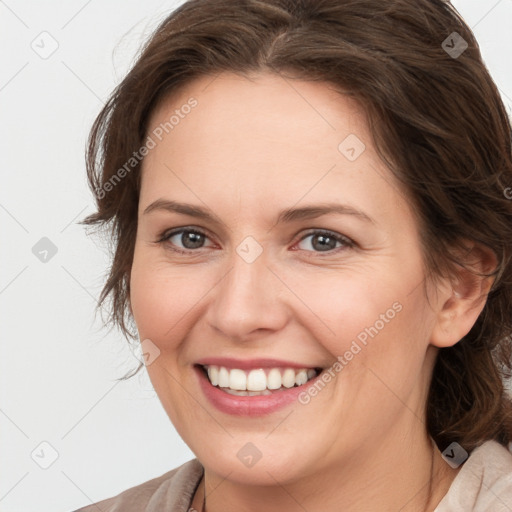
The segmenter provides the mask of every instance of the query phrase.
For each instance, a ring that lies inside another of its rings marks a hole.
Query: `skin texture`
[[[206,468],[207,511],[308,511],[331,510],[360,511],[434,510],[456,474],[433,448],[425,426],[424,408],[437,348],[452,345],[468,332],[482,309],[487,286],[462,275],[456,287],[441,279],[434,291],[426,280],[417,225],[405,195],[373,149],[371,134],[358,104],[334,91],[328,84],[286,79],[276,74],[260,73],[250,79],[225,72],[217,77],[201,77],[161,103],[150,118],[149,134],[193,96],[198,104],[152,148],[143,163],[137,236],[130,280],[130,304],[142,340],[150,339],[161,353],[147,369],[153,385],[175,428]],[[347,351],[359,333],[371,326],[397,302],[402,308],[306,406],[298,402],[258,419],[224,414],[211,405],[201,391],[192,365],[203,357],[278,358],[313,367],[327,367]],[[348,205],[367,214],[371,222],[352,215],[329,214],[314,219],[275,223],[280,210],[327,202]],[[176,200],[211,209],[220,223],[162,210],[143,211],[156,199]],[[171,248],[186,250],[181,233],[164,242],[157,241],[172,228],[196,228],[206,233],[203,246],[180,255]],[[335,248],[324,252],[310,232],[313,227],[346,236],[355,243],[352,247],[337,243]],[[248,264],[235,250],[250,235],[264,250],[254,262]],[[351,133],[367,148],[352,162],[337,147]],[[238,451],[251,441],[263,457],[249,469],[237,457]],[[429,502],[432,454],[434,481]]]

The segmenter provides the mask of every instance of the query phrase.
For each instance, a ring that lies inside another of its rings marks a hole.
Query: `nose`
[[[289,308],[285,302],[285,286],[268,265],[267,259],[262,253],[254,262],[247,262],[235,252],[231,258],[228,271],[214,289],[206,315],[209,325],[224,336],[238,342],[249,340],[266,332],[270,334],[283,328],[289,319]]]

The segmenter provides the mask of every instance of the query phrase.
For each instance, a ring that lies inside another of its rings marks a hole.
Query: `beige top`
[[[433,512],[512,512],[512,454],[502,445],[494,441],[487,441],[473,451],[453,481],[447,493]],[[203,473],[203,468],[197,459],[192,459],[184,464],[158,477],[124,491],[116,496],[79,509],[74,512],[143,512],[188,512],[192,499]]]

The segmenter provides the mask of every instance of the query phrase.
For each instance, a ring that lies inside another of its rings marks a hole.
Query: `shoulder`
[[[490,440],[475,448],[458,473],[446,495],[435,510],[435,512],[449,512],[459,510],[470,510],[478,512],[508,512],[512,510],[512,453],[502,445],[495,441]]]
[[[193,494],[203,473],[203,468],[197,459],[193,459],[180,466],[160,476],[128,489],[115,496],[73,511],[76,512],[96,512],[100,510],[104,512],[116,512],[121,511],[125,512],[136,511],[154,512],[164,510],[171,512],[187,511]]]

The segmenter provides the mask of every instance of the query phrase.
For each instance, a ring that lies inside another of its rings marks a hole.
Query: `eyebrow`
[[[350,215],[365,221],[376,224],[374,220],[362,211],[354,208],[350,206],[337,203],[323,203],[297,208],[289,208],[281,211],[277,217],[276,224],[293,222],[293,221],[313,219],[321,216],[329,214]],[[223,224],[222,220],[209,209],[186,203],[163,199],[157,199],[144,209],[144,215],[157,210],[162,210],[186,215],[207,221],[212,221],[218,224]]]

